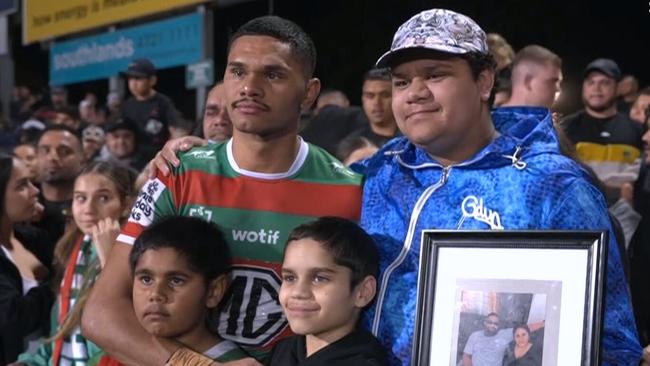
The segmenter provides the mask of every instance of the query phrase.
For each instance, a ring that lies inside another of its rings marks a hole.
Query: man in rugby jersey
[[[144,228],[160,218],[171,215],[199,216],[217,223],[224,233],[232,254],[231,282],[227,302],[218,317],[216,327],[220,337],[236,342],[254,356],[261,360],[277,339],[290,334],[278,300],[282,252],[291,229],[314,218],[327,215],[357,220],[360,214],[361,178],[323,150],[303,141],[297,134],[301,110],[310,106],[318,95],[320,83],[313,75],[316,59],[314,43],[297,25],[281,18],[269,16],[254,19],[240,28],[231,38],[224,81],[228,113],[234,126],[232,139],[226,142],[196,148],[180,155],[180,165],[167,176],[160,174],[144,186],[84,312],[82,323],[84,334],[124,363],[157,366],[168,362],[175,365],[210,364],[198,354],[203,350],[189,350],[169,340],[154,339],[140,327],[133,314],[128,259],[133,241]]]

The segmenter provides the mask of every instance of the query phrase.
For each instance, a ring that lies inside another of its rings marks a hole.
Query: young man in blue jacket
[[[543,108],[509,108],[490,112],[489,101],[494,80],[494,61],[488,53],[485,33],[473,20],[461,14],[442,9],[432,9],[415,15],[397,30],[390,49],[377,62],[377,67],[391,67],[393,87],[392,107],[399,128],[404,136],[391,141],[361,167],[365,174],[361,224],[375,239],[380,250],[382,271],[375,308],[366,315],[367,325],[393,354],[393,365],[408,365],[411,359],[421,235],[423,229],[610,229],[608,254],[604,325],[601,344],[603,365],[637,365],[642,358],[620,258],[602,195],[591,182],[586,172],[573,161],[561,154],[549,111]]]

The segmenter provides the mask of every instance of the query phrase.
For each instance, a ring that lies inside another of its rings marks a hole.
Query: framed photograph
[[[595,366],[599,364],[599,346],[604,279],[608,238],[606,231],[453,231],[431,230],[423,232],[420,260],[417,304],[412,365],[440,365],[459,366],[469,359],[475,364],[501,366],[520,365],[543,366],[572,365]]]

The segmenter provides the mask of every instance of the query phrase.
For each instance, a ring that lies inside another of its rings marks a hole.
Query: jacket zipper
[[[410,250],[417,223],[420,213],[426,202],[435,191],[446,183],[452,166],[447,166],[442,168],[442,174],[440,180],[426,189],[420,196],[417,201],[411,214],[408,231],[401,251],[397,258],[388,266],[382,278],[377,300],[376,309],[373,320],[371,330],[374,335],[378,336],[379,325],[384,299],[390,277],[395,270],[402,264],[407,254]]]

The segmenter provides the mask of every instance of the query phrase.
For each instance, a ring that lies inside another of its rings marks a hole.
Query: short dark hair
[[[37,144],[46,133],[54,131],[67,132],[76,137],[77,141],[78,139],[80,150],[83,147],[81,135],[80,131],[74,129],[66,125],[59,124],[55,125],[50,124],[45,127],[41,132],[37,140]]]
[[[243,36],[268,36],[276,39],[283,43],[289,44],[293,54],[303,66],[305,76],[309,78],[313,75],[315,68],[317,57],[316,49],[312,39],[309,36],[302,28],[292,21],[276,16],[263,16],[254,19],[244,24],[231,36],[228,46],[228,54],[236,39]]]
[[[487,314],[484,319],[487,320],[487,318],[491,317],[489,316],[494,316],[500,319],[500,317],[496,312],[492,312],[488,314]]]
[[[349,268],[352,272],[351,281],[352,289],[367,276],[378,277],[379,269],[379,255],[374,240],[360,227],[355,223],[346,219],[335,217],[322,217],[314,221],[303,224],[295,228],[289,235],[285,249],[285,253],[291,242],[303,239],[311,239],[321,244],[325,250],[331,254],[336,264]]]
[[[214,224],[195,217],[169,216],[158,221],[143,231],[135,241],[129,257],[130,268],[133,273],[140,257],[148,250],[156,250],[164,248],[171,248],[187,260],[190,270],[203,276],[206,284],[222,275],[227,273],[230,263],[230,259],[228,247],[221,232]]]
[[[390,82],[391,80],[390,68],[374,68],[369,70],[364,74],[363,80],[364,82],[370,80],[386,81]]]

